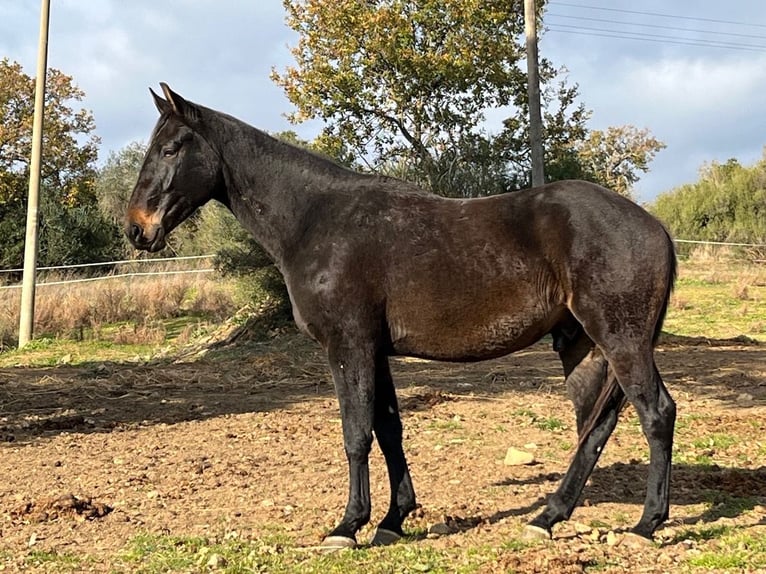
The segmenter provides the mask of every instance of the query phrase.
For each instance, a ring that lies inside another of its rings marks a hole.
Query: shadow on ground
[[[117,427],[198,420],[229,414],[267,411],[312,398],[333,396],[333,387],[320,346],[300,335],[291,333],[264,342],[235,344],[202,354],[141,364],[98,363],[42,368],[0,368],[0,439],[6,441],[27,441],[62,432],[108,432]],[[500,359],[470,364],[452,364],[397,358],[391,362],[398,389],[425,386],[441,396],[491,397],[510,391],[553,394],[567,400],[561,367],[549,341],[544,340],[528,349]],[[752,405],[766,404],[766,346],[738,341],[720,341],[672,337],[658,349],[657,361],[671,392],[682,391],[740,406],[743,393],[750,397]],[[428,401],[404,398],[401,402],[402,411],[429,409]]]

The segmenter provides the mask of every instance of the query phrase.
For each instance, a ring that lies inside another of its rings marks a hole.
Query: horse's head
[[[164,248],[166,236],[195,211],[223,189],[222,164],[219,156],[202,136],[194,128],[200,124],[201,108],[183,99],[162,82],[161,86],[166,100],[150,90],[161,116],[155,128],[140,172],[127,209],[125,232],[131,243],[137,248],[154,252]]]

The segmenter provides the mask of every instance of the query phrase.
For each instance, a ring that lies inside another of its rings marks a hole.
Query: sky
[[[735,158],[747,166],[761,158],[766,140],[766,4],[761,0],[677,0],[671,3],[664,0],[549,0],[539,46],[540,55],[568,71],[568,82],[579,85],[580,100],[593,113],[587,127],[597,129],[628,124],[647,129],[668,146],[657,155],[635,190],[639,201],[650,202],[660,193],[697,180],[702,164]],[[293,107],[269,76],[272,69],[282,71],[294,62],[289,49],[297,43],[297,35],[286,26],[282,0],[130,0],[51,0],[48,65],[72,76],[86,96],[81,105],[93,112],[101,142],[100,161],[133,141],[146,141],[158,114],[147,91],[163,80],[187,99],[224,111],[267,131],[295,130],[304,139],[313,139],[322,126],[317,122],[293,126],[284,117]],[[40,19],[40,0],[0,0],[0,57],[18,61],[30,76],[35,72]],[[488,113],[487,129],[500,128],[501,110]]]

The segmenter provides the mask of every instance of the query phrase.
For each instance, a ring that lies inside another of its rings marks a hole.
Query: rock
[[[606,542],[607,546],[615,546],[617,545],[619,541],[617,536],[614,531],[609,531],[607,532],[606,537]]]
[[[528,465],[534,463],[535,459],[533,454],[525,451],[510,447],[507,452],[503,463],[508,466],[517,466]]]
[[[226,566],[227,560],[223,556],[214,553],[210,557],[206,562],[206,566],[210,568],[220,568]]]
[[[626,532],[621,540],[620,545],[629,548],[638,550],[641,549],[649,548],[653,545],[653,541],[649,539],[639,535],[632,532]]]
[[[437,536],[448,535],[452,533],[453,529],[447,524],[443,522],[439,522],[434,524],[429,527],[428,532],[429,535],[433,534]]]
[[[577,534],[581,535],[585,534],[589,534],[592,530],[592,528],[588,525],[582,523],[576,522],[574,524],[574,529]]]
[[[745,407],[748,406],[752,406],[754,402],[754,396],[748,393],[741,393],[735,398],[737,405]]]

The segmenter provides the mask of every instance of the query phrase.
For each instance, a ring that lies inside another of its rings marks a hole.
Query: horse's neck
[[[330,193],[338,179],[352,179],[358,176],[299,149],[289,147],[246,125],[236,125],[235,129],[241,130],[240,137],[228,137],[220,146],[219,151],[225,165],[224,172],[228,207],[243,226],[251,232],[256,240],[269,254],[280,269],[284,270],[285,259],[295,247],[310,210],[318,195]]]

